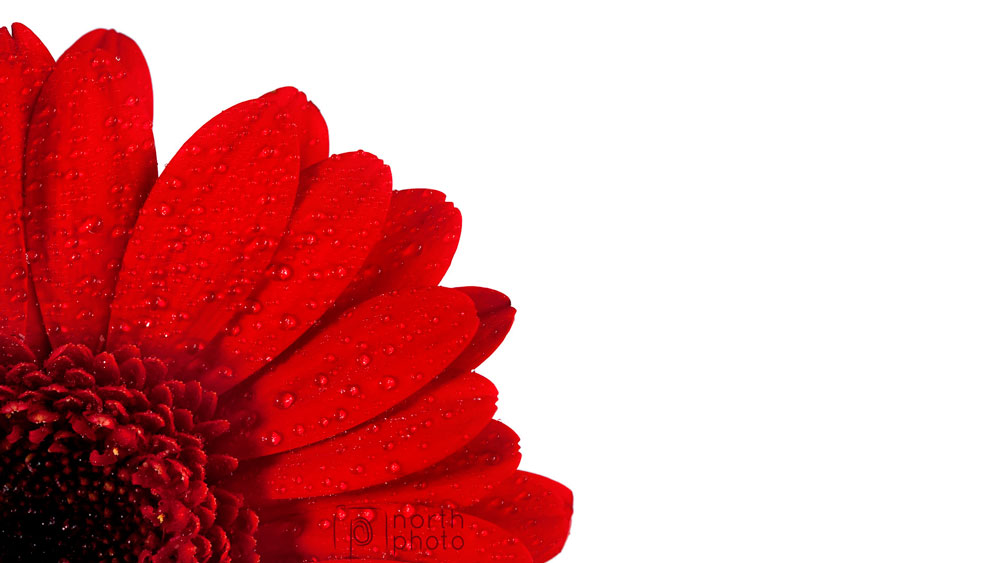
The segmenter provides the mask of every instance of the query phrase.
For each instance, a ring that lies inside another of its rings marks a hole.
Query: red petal
[[[346,559],[352,563],[407,563],[407,562],[395,559],[360,559],[352,557]],[[335,559],[327,559],[316,563],[335,563],[345,561],[343,558],[337,558]]]
[[[300,168],[304,170],[327,159],[329,155],[329,145],[328,130],[326,122],[318,108],[296,89],[292,87],[284,87],[267,94],[286,100],[285,110],[275,116],[276,121],[285,122],[296,129],[299,142]]]
[[[290,217],[298,184],[300,158],[298,128],[288,115],[302,105],[305,95],[293,89],[283,89],[237,105],[214,117],[188,140],[163,171],[142,211],[126,253],[112,311],[109,349],[128,343],[141,345],[144,352],[171,363],[180,360],[180,351],[196,353],[224,327],[272,259]]]
[[[337,301],[335,310],[340,311],[375,295],[394,290],[435,286],[440,282],[449,267],[458,244],[461,230],[461,214],[450,202],[446,202],[444,194],[431,190],[405,190],[393,192],[390,208],[382,238],[375,246],[355,280]]]
[[[326,160],[329,155],[329,144],[328,127],[319,110],[312,102],[308,102],[300,111],[297,120],[302,130],[300,146],[301,156],[301,167],[305,169]]]
[[[401,502],[444,507],[474,504],[492,494],[496,485],[515,472],[521,458],[518,445],[518,436],[509,428],[498,421],[491,421],[483,431],[459,451],[431,467],[383,486],[337,495],[336,500],[348,505],[364,505],[382,503]],[[274,510],[285,510],[283,506]],[[296,503],[288,503],[291,508]]]
[[[478,287],[462,287],[455,288],[473,298],[481,324],[469,345],[448,369],[448,374],[459,374],[474,370],[486,360],[500,346],[512,326],[516,312],[507,296],[495,290]]]
[[[234,422],[233,431],[221,439],[220,450],[241,459],[273,454],[314,443],[349,429],[385,411],[428,383],[450,363],[469,342],[478,324],[471,300],[460,292],[442,287],[378,296],[345,313],[335,322],[274,364],[270,370],[241,389],[235,389],[223,399],[219,416]]]
[[[476,374],[469,373],[423,391],[389,413],[334,438],[292,451],[241,464],[236,479],[225,485],[229,489],[244,494],[249,502],[257,504],[278,499],[290,499],[329,495],[385,483],[428,467],[453,453],[474,438],[489,422],[496,409],[496,388],[486,379]]]
[[[27,27],[14,23],[12,37],[6,28],[0,28],[0,107],[0,214],[5,226],[0,232],[0,333],[20,336],[38,356],[44,355],[47,342],[27,264],[22,219],[24,205],[23,194],[23,163],[29,118],[41,87],[55,62],[45,47]]]
[[[496,524],[516,534],[529,549],[535,562],[542,563],[551,559],[560,552],[569,534],[573,500],[571,491],[562,485],[547,478],[526,472],[519,471],[498,486],[492,496],[475,505],[464,510]]]
[[[35,34],[26,25],[16,22],[11,25],[14,52],[19,56],[23,56],[27,59],[29,68],[28,74],[34,74],[40,71],[47,75],[55,61],[48,50]],[[40,84],[36,84],[30,87],[36,94]],[[1,41],[6,43],[6,39]],[[5,55],[10,53],[5,51]]]
[[[383,558],[375,559],[361,559],[353,557],[348,557],[346,560],[352,563],[408,563],[397,559],[381,559]],[[345,558],[337,558],[333,559],[327,559],[320,561],[315,562],[317,563],[336,563],[345,561]]]
[[[151,84],[146,62],[137,45],[127,37],[110,30],[96,30],[84,36],[61,56],[40,92],[30,124],[25,160],[26,180],[25,188],[27,246],[31,257],[31,271],[48,333],[54,347],[69,342],[85,343],[96,350],[106,330],[115,281],[129,233],[142,203],[156,177],[156,163],[152,129],[153,105]]]
[[[532,563],[531,555],[521,541],[505,530],[485,520],[448,509],[432,508],[408,504],[393,504],[358,507],[339,505],[333,497],[304,505],[304,512],[281,520],[262,524],[258,530],[259,550],[263,559],[269,561],[296,561],[347,558],[389,559],[406,562],[481,563],[488,561],[501,561],[509,563]]]
[[[227,366],[230,378],[208,373],[200,379],[205,386],[216,391],[227,390],[271,361],[291,344],[328,309],[357,272],[378,236],[388,208],[391,186],[391,176],[388,168],[375,156],[360,151],[332,157],[305,172],[301,184],[299,201],[267,275],[261,280],[248,301],[246,310],[223,336],[220,343],[207,351],[199,363],[206,366]],[[205,371],[196,364],[192,371]]]

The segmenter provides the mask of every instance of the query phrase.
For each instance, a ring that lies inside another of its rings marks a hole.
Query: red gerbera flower
[[[114,31],[96,30],[84,36],[55,61],[27,27],[0,30],[0,348],[0,532],[2,561],[315,561],[344,559],[412,561],[546,561],[558,552],[567,537],[572,503],[570,491],[543,477],[518,471],[518,436],[494,419],[496,388],[473,370],[498,347],[515,314],[506,296],[488,289],[438,287],[459,241],[460,213],[442,194],[431,190],[392,191],[388,166],[364,151],[328,157],[327,127],[317,108],[294,88],[284,88],[227,109],[199,129],[158,176],[152,131],[152,90],[144,58],[133,40]]]

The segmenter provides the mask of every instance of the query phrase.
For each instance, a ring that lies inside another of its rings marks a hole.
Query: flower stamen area
[[[12,562],[47,561],[137,561],[146,546],[146,538],[154,537],[152,525],[144,521],[138,508],[144,500],[140,489],[120,482],[110,466],[94,467],[86,458],[48,452],[45,444],[21,443],[7,448],[0,456],[0,535],[3,539],[3,560]]]
[[[171,380],[164,364],[132,347],[96,354],[83,345],[62,345],[40,363],[20,340],[0,337],[0,539],[0,561],[177,562],[255,561],[253,535],[258,520],[239,498],[214,484],[237,468],[236,459],[208,452],[207,443],[228,430],[228,423],[214,418],[217,397],[196,383]]]

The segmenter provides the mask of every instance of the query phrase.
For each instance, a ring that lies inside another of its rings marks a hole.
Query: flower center
[[[211,450],[210,441],[228,430],[228,422],[214,418],[218,398],[195,382],[174,380],[163,362],[144,356],[134,347],[96,354],[83,345],[65,345],[39,362],[20,340],[0,335],[0,560],[4,563],[48,561],[200,563],[256,561],[254,536],[258,519],[240,498],[217,484],[237,468],[237,459]]]
[[[19,445],[0,454],[0,535],[3,539],[3,561],[15,563],[43,561],[112,561],[129,562],[138,561],[147,537],[152,531],[137,509],[139,491],[134,487],[120,483],[109,467],[95,467],[83,456],[57,455]]]

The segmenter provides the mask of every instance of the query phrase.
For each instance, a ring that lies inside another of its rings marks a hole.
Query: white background
[[[29,24],[57,53],[91,27],[114,27],[138,39],[150,63],[156,92],[156,131],[161,165],[198,126],[224,107],[288,83],[302,88],[326,114],[335,153],[364,147],[392,165],[396,186],[441,188],[463,210],[464,238],[446,284],[487,284],[509,293],[520,311],[512,336],[483,370],[501,389],[500,417],[521,433],[525,468],[563,480],[577,495],[573,533],[560,561],[994,562],[1000,559],[1000,64],[1000,14],[990,2],[864,1],[813,2],[533,3],[230,3],[198,2],[37,5],[9,0],[2,16]]]

